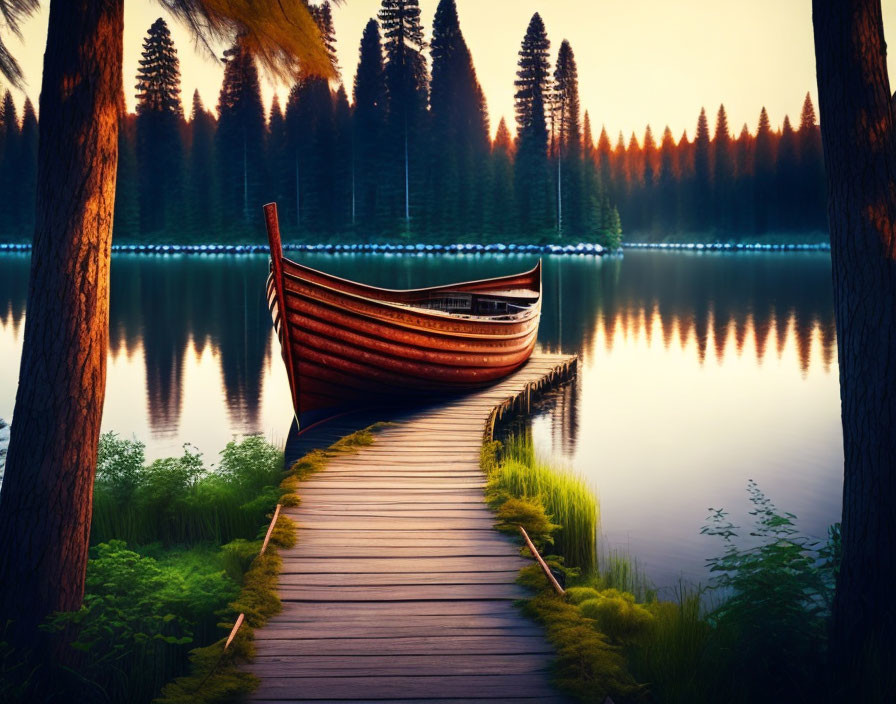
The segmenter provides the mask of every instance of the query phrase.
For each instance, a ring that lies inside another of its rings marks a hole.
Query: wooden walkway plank
[[[565,701],[550,685],[550,664],[554,654],[540,627],[523,617],[513,603],[528,593],[515,583],[519,569],[527,564],[514,541],[494,530],[495,519],[484,500],[485,479],[478,465],[483,438],[490,438],[496,419],[515,409],[525,410],[538,389],[568,380],[575,372],[575,358],[536,354],[521,370],[492,387],[416,410],[363,411],[335,419],[301,434],[291,433],[287,446],[287,463],[378,421],[389,420],[390,424],[377,430],[374,444],[332,457],[326,469],[300,484],[301,505],[283,510],[300,527],[296,547],[279,551],[283,562],[278,587],[284,610],[255,635],[255,659],[247,666],[262,682],[249,699],[257,704],[292,702],[365,702],[490,703],[538,701],[549,704]]]

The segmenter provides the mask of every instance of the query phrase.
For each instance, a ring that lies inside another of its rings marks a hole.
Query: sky
[[[810,0],[560,0],[457,0],[460,21],[488,102],[493,132],[503,115],[513,132],[513,86],[520,43],[533,12],[540,12],[546,24],[553,58],[563,39],[569,40],[577,58],[582,109],[590,112],[596,136],[603,124],[614,142],[619,131],[641,137],[649,123],[658,140],[667,124],[678,138],[685,129],[692,138],[700,108],[705,105],[713,123],[719,104],[725,104],[731,130],[737,133],[745,122],[754,132],[761,106],[766,106],[773,126],[780,126],[786,113],[796,122],[807,91],[817,103]],[[223,73],[222,64],[194,45],[187,29],[168,17],[156,0],[125,0],[124,84],[128,107],[133,111],[137,62],[146,31],[158,16],[167,17],[180,58],[185,111],[189,110],[193,89],[198,89],[206,106],[215,107]],[[339,58],[349,95],[357,63],[358,46],[364,25],[378,11],[380,0],[346,0],[334,10]],[[19,106],[27,94],[37,106],[49,3],[44,1],[40,13],[24,25],[24,43],[11,36],[8,43],[25,70],[26,92],[14,95]],[[883,0],[884,25],[896,33],[896,0]],[[429,33],[438,0],[420,0],[423,25]],[[265,79],[262,90],[267,105],[276,91],[284,99],[288,89]],[[896,55],[887,60],[896,87]]]

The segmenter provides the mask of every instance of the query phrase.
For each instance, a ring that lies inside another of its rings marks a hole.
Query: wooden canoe
[[[295,411],[301,427],[346,410],[412,400],[420,402],[438,395],[462,392],[488,385],[511,373],[525,363],[535,347],[541,307],[541,261],[529,271],[510,276],[411,290],[385,289],[354,282],[303,266],[283,256],[275,203],[264,206],[272,259],[266,294],[286,367]]]

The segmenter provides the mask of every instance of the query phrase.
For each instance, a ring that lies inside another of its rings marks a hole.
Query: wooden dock
[[[482,439],[490,439],[496,419],[513,410],[526,410],[537,392],[575,376],[576,358],[556,355],[535,355],[520,371],[493,387],[419,411],[396,414],[390,418],[344,417],[290,439],[286,453],[290,460],[380,419],[397,421],[377,434],[373,445],[331,460],[326,469],[300,485],[301,506],[284,511],[300,526],[296,548],[284,551],[280,587],[283,611],[255,634],[256,657],[248,667],[262,682],[250,699],[256,702],[418,702],[565,702],[550,684],[548,669],[554,653],[539,627],[521,615],[512,603],[528,593],[514,583],[519,569],[527,563],[516,544],[493,529],[494,516],[483,501],[484,478],[479,465]]]

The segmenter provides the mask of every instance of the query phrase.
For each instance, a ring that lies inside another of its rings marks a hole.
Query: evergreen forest
[[[224,76],[216,107],[204,105],[197,91],[187,109],[182,105],[179,60],[168,26],[159,18],[147,31],[135,83],[136,113],[122,115],[114,229],[118,243],[243,243],[264,241],[260,205],[277,200],[285,238],[305,242],[415,242],[596,243],[615,248],[624,234],[631,241],[750,241],[763,237],[822,237],[826,229],[824,171],[819,124],[808,93],[797,125],[788,118],[774,130],[764,107],[753,130],[746,123],[735,137],[722,105],[713,122],[701,108],[692,139],[686,131],[677,140],[667,127],[659,138],[648,125],[643,136],[611,138],[580,105],[576,59],[571,44],[563,40],[554,56],[545,24],[536,12],[521,41],[515,85],[515,138],[503,116],[494,130],[453,0],[439,2],[427,43],[417,0],[383,0],[379,13],[364,28],[351,85],[312,77],[295,83],[282,103],[277,95],[266,110],[256,62],[240,40],[223,54]],[[33,230],[38,146],[38,117],[27,99],[20,115],[8,90],[0,111],[0,240],[29,241]],[[336,41],[331,6],[327,1],[311,9],[337,72]]]

